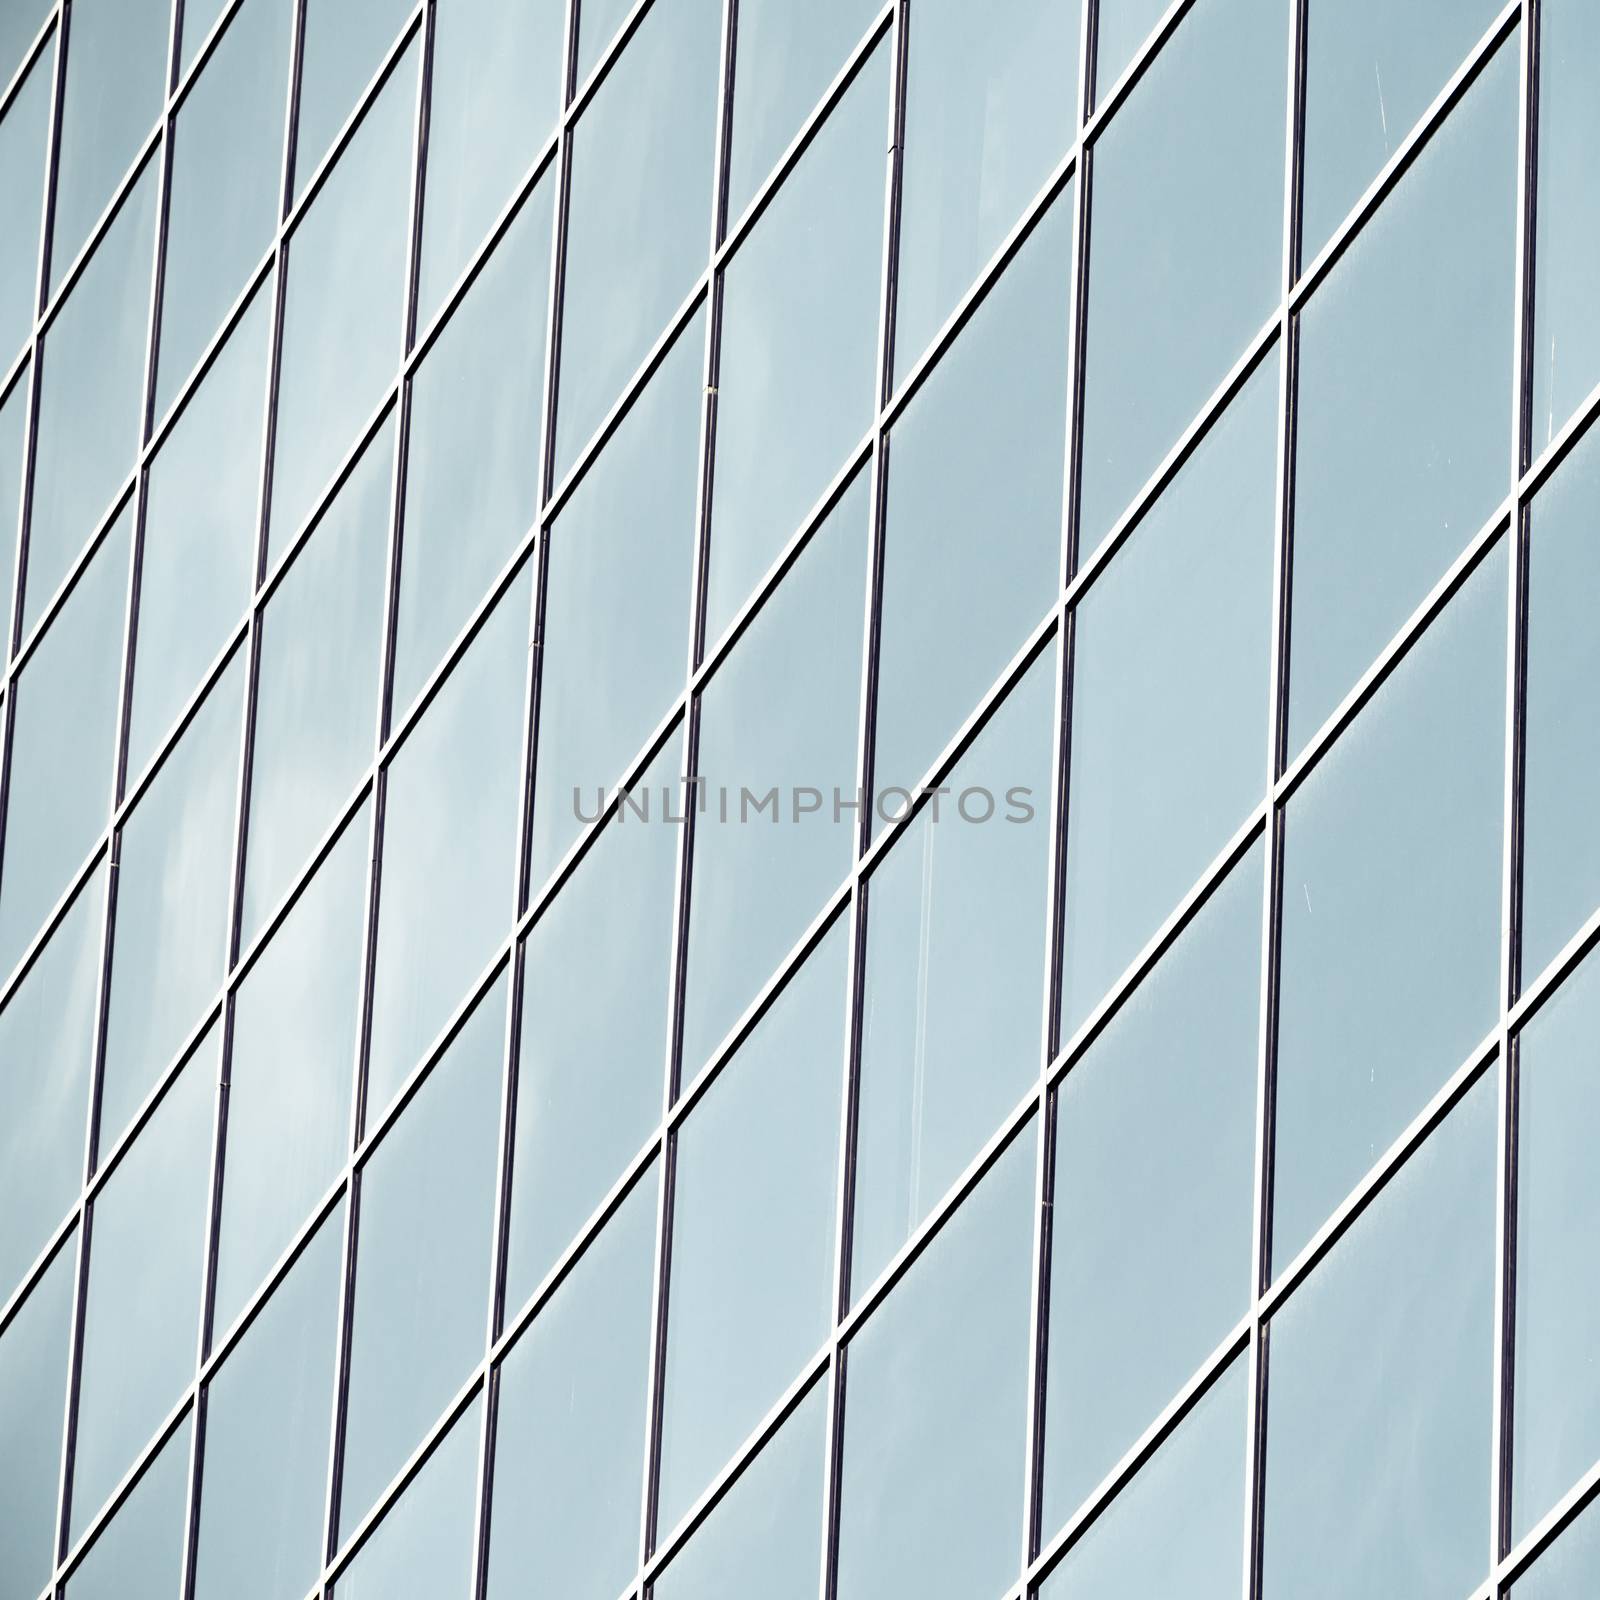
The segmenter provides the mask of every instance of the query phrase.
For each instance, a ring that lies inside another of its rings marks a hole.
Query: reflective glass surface
[[[1561,1600],[1595,1590],[1600,1583],[1600,1502],[1591,1500],[1586,1508],[1558,1539],[1540,1555],[1532,1567],[1508,1590],[1508,1600]]]
[[[306,0],[302,25],[303,34],[295,156],[295,190],[300,194],[320,169],[341,130],[358,107],[363,92],[382,65],[413,6],[412,0],[363,0],[359,5],[343,0]],[[402,66],[396,76],[407,77]]]
[[[1083,428],[1078,559],[1090,556],[1272,312],[1281,286],[1283,163],[1288,7],[1279,0],[1204,0],[1192,7],[1093,147],[1087,314],[1083,363]]]
[[[186,1417],[135,1485],[73,1573],[63,1592],[67,1600],[163,1600],[181,1587],[192,1419]]]
[[[0,120],[0,213],[8,223],[0,248],[0,359],[8,364],[30,335],[37,306],[38,249],[44,194],[45,155],[49,131],[55,46],[50,42],[34,61]],[[13,508],[4,505],[0,515],[8,515]],[[0,80],[9,75],[0,63]]]
[[[655,0],[574,126],[559,397],[555,435],[555,478],[563,477],[705,266],[710,232],[716,123],[714,87],[719,69],[721,5],[718,0]]]
[[[18,0],[0,12],[0,81],[7,81],[22,64],[30,45],[45,22],[51,9],[49,0]]]
[[[1016,1575],[1021,1530],[1035,1126],[1022,1130],[848,1346],[837,1577],[840,1600],[907,1592],[935,1600],[1001,1592]]]
[[[1273,1260],[1283,1267],[1496,1022],[1500,932],[1506,594],[1504,543],[1493,550],[1288,803],[1282,892],[1282,942],[1277,1053]]]
[[[1487,1557],[1493,1329],[1495,1098],[1492,1073],[1477,1083],[1272,1319],[1269,1346],[1262,1594],[1308,1597],[1385,1593],[1443,1597],[1466,1594],[1483,1575]]]
[[[0,659],[8,659],[10,651],[17,536],[23,478],[23,465],[29,397],[28,369],[24,367],[10,390],[0,402]]]

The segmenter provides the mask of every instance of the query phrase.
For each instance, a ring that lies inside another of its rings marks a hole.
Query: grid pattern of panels
[[[0,791],[0,1597],[387,1595],[1032,1595],[1390,1591],[1461,1596],[1586,1593],[1600,1473],[1593,1054],[1600,1013],[1594,595],[1600,490],[1600,318],[1584,275],[1599,233],[1594,25],[1582,0],[1371,1],[825,0],[16,0],[0,25],[0,474],[4,740]]]

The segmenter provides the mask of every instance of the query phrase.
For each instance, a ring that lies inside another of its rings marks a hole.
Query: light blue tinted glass
[[[191,65],[201,46],[205,43],[230,0],[185,0],[182,8],[180,52],[181,69],[186,70]]]
[[[387,422],[368,446],[263,611],[250,792],[250,819],[242,908],[242,938],[249,941],[355,787],[372,756],[377,716],[393,438]]]
[[[393,700],[397,714],[408,707],[536,517],[553,179],[545,178],[532,193],[413,378]]]
[[[1022,1522],[1036,1129],[1030,1121],[849,1344],[837,1558],[839,1600],[899,1595],[948,1600],[1001,1592],[1016,1575]]]
[[[483,1352],[487,1324],[505,1022],[506,981],[503,975],[484,996],[362,1171],[345,1448],[339,1523],[346,1536],[355,1527],[460,1387]]]
[[[1268,1378],[1262,1594],[1312,1600],[1362,1593],[1456,1598],[1484,1576],[1488,1547],[1494,1295],[1495,1097],[1492,1071],[1459,1104],[1271,1321]]]
[[[1511,1539],[1519,1541],[1600,1455],[1600,1296],[1593,1267],[1594,1241],[1600,1234],[1600,1176],[1593,1159],[1592,1131],[1600,1122],[1600,958],[1590,955],[1521,1034],[1519,1082],[1516,1243],[1516,1325]]]
[[[28,372],[25,367],[19,374],[10,392],[0,403],[0,661],[9,659],[17,545],[17,531],[22,483],[22,463],[29,393]]]
[[[1095,77],[1095,103],[1100,104],[1139,54],[1141,48],[1161,19],[1166,7],[1164,0],[1098,0],[1096,18]]]
[[[521,753],[530,600],[528,568],[511,585],[389,767],[367,1097],[369,1120],[378,1116],[452,1014],[507,932],[515,911],[517,833],[522,790]]]
[[[0,969],[10,972],[106,827],[113,799],[118,706],[132,526],[131,506],[121,513],[17,679],[9,798],[0,891]]]
[[[98,1536],[63,1591],[67,1600],[167,1600],[181,1589],[189,1481],[191,1418],[186,1418],[155,1456],[105,1529]]]
[[[767,1600],[814,1600],[817,1590],[823,1526],[823,1455],[825,1442],[827,1385],[816,1384],[650,1588],[651,1600],[746,1600],[757,1593]]]
[[[278,215],[286,102],[291,8],[281,0],[248,0],[234,16],[187,98],[175,123],[156,397],[158,415],[177,392],[271,242]]]
[[[1235,868],[1070,1072],[1058,1091],[1052,1253],[1043,1525],[1047,1533],[1064,1522],[1248,1311],[1250,1300],[1259,1011],[1262,848],[1259,842]],[[1241,1523],[1232,1534],[1235,1590]]]
[[[566,0],[454,0],[436,11],[432,64],[418,310],[420,327],[427,325],[554,128],[558,113]],[[522,299],[535,301],[540,342],[544,332],[545,297],[527,282],[520,285],[519,313]],[[543,247],[549,248],[549,214],[545,209]]]
[[[334,1374],[344,1210],[342,1203],[330,1214],[208,1386],[200,1522],[195,1571],[195,1600],[300,1600],[316,1579],[320,1566]]]
[[[1533,445],[1535,454],[1552,439],[1600,377],[1600,310],[1592,290],[1592,264],[1600,244],[1600,192],[1594,183],[1592,153],[1600,143],[1600,99],[1594,92],[1594,65],[1600,57],[1600,13],[1580,0],[1546,0],[1539,13],[1538,200],[1535,212],[1534,323],[1531,349]]]
[[[478,1444],[481,1427],[481,1400],[474,1400],[460,1416],[328,1594],[331,1600],[443,1600],[468,1594],[476,1516],[475,1504]]]
[[[1288,1262],[1496,1021],[1500,930],[1506,572],[1504,547],[1492,553],[1318,766],[1287,807],[1282,895],[1282,945],[1277,1056],[1273,1258],[1279,1268]]]
[[[579,0],[576,10],[578,31],[577,55],[577,81],[580,87],[599,61],[633,7],[634,0]]]
[[[881,42],[736,254],[725,274],[706,626],[707,641],[716,641],[872,424],[883,227],[884,139],[890,63],[890,46]]]
[[[80,1533],[136,1458],[193,1376],[202,1287],[206,1200],[208,1195],[220,1039],[214,1026],[172,1084],[94,1201],[72,1491],[72,1533]]]
[[[0,1306],[7,1301],[75,1199],[82,1177],[106,873],[97,867],[0,1014],[0,1215],[6,1219],[0,1234]]]
[[[1302,204],[1302,260],[1311,262],[1402,143],[1497,13],[1496,0],[1414,0],[1400,7],[1381,0],[1310,0],[1306,14],[1305,161]]]
[[[816,0],[805,6],[794,6],[790,0],[748,0],[739,8],[734,68],[733,119],[728,174],[730,220],[737,220],[800,129],[872,22],[878,8],[869,0]],[[878,171],[881,201],[882,167]]]
[[[711,216],[721,9],[720,0],[656,0],[573,129],[559,399],[555,438],[555,476],[559,482],[706,265]]]
[[[1593,736],[1600,707],[1600,638],[1593,625],[1592,597],[1600,590],[1600,431],[1587,435],[1532,501],[1528,558],[1528,597],[1521,965],[1526,981],[1538,976],[1600,902],[1600,745]]]
[[[348,1147],[352,1076],[360,1001],[361,952],[366,892],[369,821],[365,807],[358,812],[246,976],[236,994],[213,1326],[224,1334],[337,1175]]]
[[[953,770],[935,822],[931,800],[872,876],[869,888],[852,1280],[858,1297],[979,1150],[1040,1071],[1055,652],[1044,651]]]
[[[920,8],[908,38],[905,147],[894,361],[900,376],[911,368],[1070,146],[1076,130],[1076,84],[1079,37],[1079,0],[993,0],[979,7],[960,0],[940,0]],[[1043,359],[1064,366],[1065,336],[1049,320],[1037,330]],[[1061,300],[1067,295],[1065,247],[1059,260]]]
[[[327,182],[291,238],[284,306],[268,554],[279,555],[305,520],[395,375],[402,342],[405,262],[412,173],[412,132],[416,63],[413,42],[366,114]],[[366,7],[344,7],[354,16]]]
[[[1204,0],[1188,12],[1140,82],[1094,143],[1085,347],[1079,560],[1093,552],[1211,395],[1280,299],[1288,6],[1281,0]]]
[[[155,165],[146,167],[51,327],[43,345],[23,620],[25,628],[35,623],[133,465],[139,441],[157,185]]]
[[[75,1236],[69,1236],[0,1338],[0,1434],[8,1443],[0,1458],[0,1600],[33,1600],[49,1579],[52,1566],[76,1262]]]
[[[487,1594],[493,1600],[535,1593],[563,1596],[563,1600],[612,1600],[635,1572],[639,1538],[658,1174],[653,1162],[506,1358],[501,1370]]]
[[[56,286],[78,255],[161,112],[167,74],[171,0],[77,0],[72,9],[62,113],[51,250],[51,282]]]
[[[101,1149],[107,1149],[188,1036],[222,980],[225,970],[245,663],[241,652],[230,662],[122,829],[100,1125]]]
[[[506,1303],[513,1311],[527,1300],[654,1130],[661,1114],[666,1057],[679,828],[660,820],[663,790],[674,796],[674,814],[681,815],[679,741],[670,739],[639,785],[652,807],[648,821],[627,808],[610,822],[526,939]]]
[[[35,313],[39,237],[55,48],[52,42],[38,56],[0,122],[0,215],[8,220],[0,246],[0,361],[8,365],[29,337]],[[8,79],[10,73],[0,66],[0,85]]]
[[[304,17],[295,160],[295,191],[300,194],[321,165],[337,135],[356,108],[362,92],[377,73],[413,7],[412,0],[307,0]],[[415,90],[415,76],[401,63],[383,92],[398,78],[405,80],[404,97],[409,105]],[[409,149],[393,152],[406,158],[409,168]],[[401,145],[409,146],[409,136],[402,136]]]
[[[583,828],[579,815],[593,818],[600,808],[598,794],[610,792],[673,702],[685,671],[693,574],[704,322],[695,316],[551,526],[549,542],[532,837],[532,882],[542,885]]]
[[[862,639],[869,515],[868,474],[861,473],[716,672],[702,695],[698,768],[703,809],[695,822],[682,1060],[686,1078],[702,1066],[848,873],[859,825],[859,809],[842,809],[857,796]]]
[[[1504,497],[1508,486],[1516,179],[1517,43],[1510,39],[1301,313],[1292,576],[1289,748],[1294,755],[1330,713]]]
[[[1063,1036],[1070,1037],[1260,800],[1267,780],[1278,378],[1277,362],[1269,359],[1256,371],[1076,608],[1062,1006]]]
[[[1050,209],[892,430],[890,447],[876,728],[875,791],[915,787],[1054,601],[1059,573],[1066,388],[1065,362],[1071,223],[1070,195],[1063,194]]]
[[[1241,1588],[1241,1561],[1247,1485],[1247,1363],[1241,1356],[1232,1365],[1091,1526],[1038,1592],[1038,1600],[1161,1600],[1180,1594],[1191,1600],[1234,1600]]]
[[[847,925],[841,917],[681,1126],[677,1139],[671,1280],[666,1351],[659,1527],[670,1531],[822,1343],[831,1323],[839,1108],[845,1057]]]
[[[0,82],[7,82],[21,65],[31,44],[43,25],[51,8],[50,0],[15,0],[12,4],[0,8]]]
[[[270,348],[270,288],[258,293],[159,450],[149,472],[140,570],[138,630],[128,749],[129,778],[140,775],[248,609],[256,568],[262,423]]]
[[[1537,1560],[1531,1568],[1508,1592],[1508,1600],[1566,1600],[1600,1591],[1600,1501],[1593,1501]]]

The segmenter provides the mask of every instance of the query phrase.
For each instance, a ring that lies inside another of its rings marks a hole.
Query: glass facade
[[[1584,1598],[1600,1580],[1600,330],[1600,27],[1579,0],[144,0],[0,1],[0,1600],[879,1599]]]

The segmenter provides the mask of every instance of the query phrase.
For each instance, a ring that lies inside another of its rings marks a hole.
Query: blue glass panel
[[[187,1418],[167,1440],[73,1573],[63,1592],[67,1600],[169,1600],[181,1587],[189,1482],[191,1418]]]
[[[305,8],[296,138],[295,191],[301,194],[331,148],[338,133],[355,110],[362,93],[380,67],[413,7],[414,0],[306,0]],[[395,75],[407,79],[408,101],[414,92],[415,80],[402,64]],[[408,156],[408,148],[396,148],[396,156]],[[401,138],[400,147],[409,147],[409,139]]]
[[[0,364],[7,366],[31,335],[37,300],[38,255],[55,50],[53,41],[38,55],[0,122],[0,213],[8,222],[0,241]],[[0,66],[0,86],[9,79],[9,71]],[[0,504],[0,513],[14,509]]]

